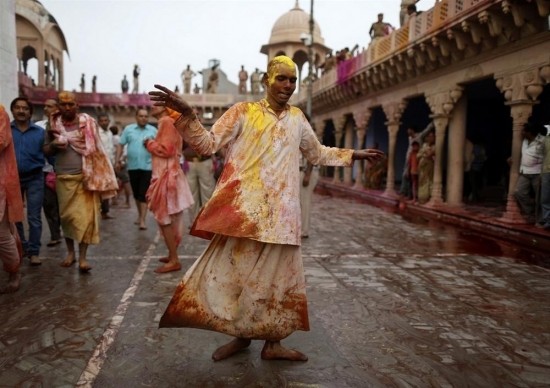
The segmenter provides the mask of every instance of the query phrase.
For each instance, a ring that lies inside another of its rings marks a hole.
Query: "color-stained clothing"
[[[290,106],[278,117],[268,105],[267,100],[263,99],[259,102],[239,103],[230,108],[214,125],[210,131],[206,131],[196,118],[181,117],[175,122],[185,141],[201,154],[210,156],[223,147],[228,146],[225,167],[212,196],[196,219],[192,233],[210,237],[214,234],[247,238],[268,243],[297,245],[301,243],[299,194],[300,176],[299,166],[301,152],[313,165],[348,166],[352,164],[353,150],[327,147],[320,144],[313,130],[300,109]]]
[[[170,303],[159,324],[160,327],[189,327],[217,331],[239,338],[258,339],[276,341],[283,339],[297,330],[309,331],[309,324],[301,250],[299,246],[263,243],[248,239],[216,235],[206,250],[187,272],[182,281],[178,286]]]
[[[147,149],[152,155],[152,177],[150,185],[146,195],[148,206],[158,223],[162,225],[169,225],[172,221],[170,216],[180,213],[193,204],[193,198],[186,178],[179,163],[182,150],[182,138],[179,134],[174,126],[174,120],[170,117],[166,116],[159,119],[158,124],[159,129],[156,138],[147,142]]]
[[[305,281],[301,256],[300,203],[300,158],[302,154],[314,165],[351,166],[353,151],[322,146],[300,109],[288,106],[278,117],[265,99],[258,102],[235,104],[215,123],[211,131],[206,131],[196,118],[181,117],[175,124],[185,141],[202,155],[211,155],[227,145],[225,166],[214,193],[195,220],[191,233],[213,238],[206,250],[188,271],[176,291],[160,322],[160,327],[191,327],[218,331],[240,338],[261,339],[275,341],[281,340],[297,330],[309,330]]]
[[[104,149],[99,135],[97,123],[92,117],[85,113],[78,113],[78,119],[77,128],[65,128],[60,113],[55,113],[50,120],[50,129],[47,136],[46,142],[49,143],[55,138],[63,137],[68,141],[69,147],[65,150],[56,150],[56,171],[65,167],[59,165],[64,160],[63,156],[68,153],[72,155],[74,151],[81,156],[82,160],[81,169],[83,182],[85,190],[98,192],[103,199],[112,197],[116,195],[118,188],[117,182],[113,167]],[[74,172],[75,175],[81,172],[76,169]]]
[[[56,149],[56,189],[58,197],[60,218],[64,237],[72,239],[78,243],[95,244],[99,243],[99,231],[100,199],[114,196],[118,188],[113,168],[100,139],[97,124],[93,118],[84,113],[79,113],[77,122],[71,125],[65,126],[59,114],[54,115],[50,121],[50,128],[46,140],[46,144],[57,138],[65,138],[69,145],[66,149]]]
[[[0,220],[4,218],[6,211],[8,221],[13,223],[22,221],[24,217],[22,197],[20,189],[19,178],[11,129],[8,115],[3,106],[0,105]]]
[[[150,153],[143,144],[143,141],[147,138],[155,138],[157,133],[157,129],[151,125],[147,124],[144,128],[140,127],[136,124],[130,124],[124,129],[119,141],[119,144],[123,145],[127,145],[127,164],[126,166],[128,170],[145,170],[152,171],[152,158]]]
[[[520,174],[540,174],[541,172],[544,152],[544,143],[543,145],[544,136],[538,135],[531,141],[527,140],[529,139],[524,139],[522,143],[522,150],[520,168]]]
[[[116,164],[115,163],[115,155],[116,155],[112,132],[109,129],[105,130],[101,128],[99,128],[99,132],[100,138],[102,142],[103,147],[112,165]]]
[[[3,106],[0,104],[0,260],[2,263],[4,271],[11,273],[17,273],[20,266],[21,258],[17,248],[15,222],[21,222],[24,216],[22,199],[19,182],[14,146],[12,139],[12,131],[10,126],[9,117]]]
[[[430,199],[433,185],[433,181],[435,162],[435,145],[431,145],[427,143],[424,143],[418,153],[418,175],[419,173],[418,181],[418,198],[419,202],[424,203]]]
[[[77,174],[73,175],[57,175],[56,180],[56,192],[57,190],[61,224],[64,237],[72,239],[78,243],[93,244],[98,244],[100,240],[99,232],[100,218],[100,198],[98,192],[90,191],[85,189],[83,181],[83,174]]]

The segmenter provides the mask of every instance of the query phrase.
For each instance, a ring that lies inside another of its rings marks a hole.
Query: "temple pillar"
[[[342,115],[332,120],[335,128],[335,137],[336,147],[340,147],[344,129],[346,123],[347,117]],[[343,167],[334,167],[334,172],[333,183],[341,183],[340,174]]]
[[[383,107],[387,120],[386,124],[388,132],[388,153],[387,157],[388,163],[387,168],[386,187],[384,192],[384,196],[397,199],[398,195],[395,189],[395,152],[397,135],[401,124],[400,120],[403,112],[406,107],[406,102],[403,100],[398,102],[394,102],[383,106]]]
[[[431,196],[427,206],[436,207],[443,204],[443,159],[446,131],[450,116],[455,104],[462,94],[462,88],[457,86],[453,90],[441,92],[425,97],[432,112],[431,116],[434,121],[436,142],[433,183]],[[463,148],[459,152],[463,152]]]
[[[446,203],[450,206],[460,206],[462,203],[464,179],[464,154],[466,134],[467,100],[465,97],[458,100],[453,110],[453,114],[449,121],[449,141],[447,167]]]
[[[45,54],[43,44],[37,42],[35,48],[37,57],[38,65],[38,80],[36,80],[36,85],[44,87],[45,85],[45,68],[44,70],[45,63],[46,57],[45,59]]]
[[[519,175],[519,171],[521,159],[521,151],[523,139],[522,135],[522,131],[532,113],[533,105],[538,102],[537,99],[543,89],[539,69],[531,69],[526,71],[504,75],[500,77],[496,76],[496,85],[503,93],[506,101],[506,105],[510,106],[510,113],[513,120],[512,129],[512,139],[510,171],[506,210],[500,220],[509,223],[524,223],[525,221],[517,204],[514,193]]]
[[[353,113],[355,123],[357,130],[356,129],[357,141],[357,149],[363,149],[365,140],[366,137],[368,124],[372,113],[370,110],[365,110],[363,109]],[[362,189],[364,187],[363,183],[364,177],[364,160],[359,160],[355,162],[356,168],[356,177],[355,181],[354,188],[358,189]]]
[[[349,149],[354,149],[353,144],[355,132],[354,127],[351,121],[346,120],[345,130],[344,143],[344,148]],[[353,182],[352,176],[353,172],[353,168],[343,168],[343,183],[346,185],[351,185]]]

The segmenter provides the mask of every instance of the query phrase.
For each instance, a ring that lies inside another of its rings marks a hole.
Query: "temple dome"
[[[287,42],[301,42],[301,35],[305,33],[309,34],[309,21],[310,15],[299,7],[298,1],[296,1],[295,7],[286,13],[279,17],[273,26],[270,39],[269,44],[273,44]],[[314,42],[320,44],[324,45],[324,40],[321,35],[321,31],[318,24],[315,20],[313,34]]]

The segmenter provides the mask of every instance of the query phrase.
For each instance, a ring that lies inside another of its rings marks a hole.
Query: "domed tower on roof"
[[[301,9],[298,0],[296,0],[295,6],[291,10],[279,17],[273,26],[268,44],[262,46],[260,52],[268,56],[268,61],[278,55],[286,55],[294,60],[298,67],[301,77],[303,65],[308,62],[308,48],[306,45],[306,36],[308,36],[310,29],[309,24],[310,14]],[[320,27],[314,19],[312,52],[314,72],[324,60],[326,54],[332,50],[325,46]]]
[[[17,53],[19,64],[19,71],[32,78],[37,86],[63,90],[63,52],[68,50],[66,40],[60,27],[55,19],[38,0],[16,0],[16,27]]]

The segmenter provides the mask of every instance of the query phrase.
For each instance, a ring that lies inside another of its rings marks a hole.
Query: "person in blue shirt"
[[[11,123],[12,134],[15,150],[22,197],[26,198],[27,218],[29,227],[28,240],[25,236],[23,223],[17,223],[18,232],[22,242],[25,256],[29,257],[31,265],[41,265],[41,260],[39,256],[41,243],[42,223],[41,214],[44,192],[44,176],[42,171],[45,164],[45,159],[43,151],[44,137],[44,129],[32,123],[31,119],[33,112],[33,107],[29,100],[23,97],[17,97],[10,103],[10,109],[14,119]]]
[[[127,144],[127,168],[134,197],[138,211],[139,217],[136,223],[141,231],[146,229],[146,220],[147,210],[146,193],[149,187],[152,175],[152,160],[151,155],[144,145],[145,140],[154,139],[157,133],[157,129],[148,123],[148,111],[145,109],[138,109],[136,113],[136,123],[125,127],[119,141],[116,152],[116,157],[115,170],[120,172],[121,166],[121,158],[123,150],[123,146]]]

